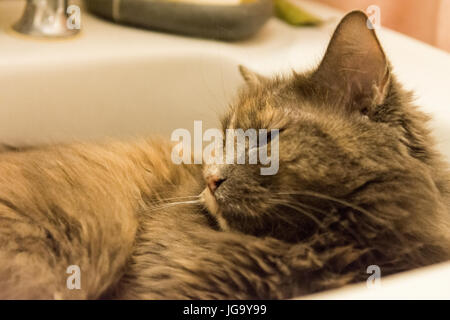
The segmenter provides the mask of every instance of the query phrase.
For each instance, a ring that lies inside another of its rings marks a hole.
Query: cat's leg
[[[114,297],[120,299],[283,299],[343,285],[354,280],[353,275],[336,274],[334,270],[327,270],[327,262],[342,257],[349,257],[347,262],[343,261],[342,267],[354,260],[348,255],[352,252],[351,248],[342,248],[334,253],[319,253],[310,243],[292,245],[275,239],[263,239],[236,233],[215,231],[199,223],[192,223],[196,218],[192,216],[192,220],[186,220],[187,214],[163,215],[145,222],[138,238],[136,248],[128,269]],[[178,222],[172,221],[172,217],[176,217]]]
[[[293,288],[289,282],[291,273],[283,258],[283,254],[287,252],[287,247],[277,241],[253,239],[251,244],[245,237],[224,233],[218,236],[219,232],[196,234],[189,233],[183,236],[176,230],[175,235],[162,239],[140,244],[131,260],[130,267],[122,281],[114,298],[119,299],[277,299],[290,297],[294,295]]]

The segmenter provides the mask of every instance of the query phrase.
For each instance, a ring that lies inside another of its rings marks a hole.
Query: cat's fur
[[[163,197],[171,197],[171,193],[183,195],[183,190],[176,192],[180,187],[195,192],[201,177],[195,167],[176,166],[170,160],[171,145],[161,141],[113,142],[102,145],[84,144],[45,147],[19,152],[8,152],[0,154],[0,229],[0,298],[97,298],[120,279],[134,242],[141,209]],[[68,290],[66,286],[66,268],[70,265],[79,265],[82,272],[82,290]]]
[[[223,128],[280,128],[280,170],[276,176],[261,176],[257,165],[210,165],[203,168],[205,177],[214,175],[223,180],[213,195],[207,188],[202,194],[209,213],[194,205],[154,207],[162,199],[198,195],[204,187],[199,166],[174,165],[170,159],[170,146],[160,141],[116,142],[101,145],[79,144],[4,151],[0,156],[0,298],[286,298],[330,288],[365,279],[367,266],[377,264],[385,275],[450,259],[450,180],[447,167],[435,149],[426,126],[426,117],[412,105],[410,94],[404,91],[394,76],[374,32],[366,27],[367,16],[360,12],[353,12],[346,16],[337,28],[321,64],[315,71],[284,78],[267,79],[241,68],[248,85],[223,120]],[[71,264],[80,265],[82,272],[82,290],[68,290],[66,268]]]

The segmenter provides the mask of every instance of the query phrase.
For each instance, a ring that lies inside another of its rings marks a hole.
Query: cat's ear
[[[244,66],[243,65],[239,65],[238,67],[241,74],[243,78],[249,86],[258,86],[262,84],[266,81],[266,78],[250,70]]]
[[[389,64],[373,28],[367,16],[361,11],[353,11],[346,15],[335,30],[324,57],[319,67],[313,76],[318,80],[334,90],[346,101],[352,105],[352,108],[366,108],[370,105],[379,105],[383,103],[390,80],[390,72]]]

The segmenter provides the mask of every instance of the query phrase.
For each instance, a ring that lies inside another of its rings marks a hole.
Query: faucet
[[[68,20],[68,0],[27,0],[24,12],[21,18],[17,23],[13,25],[13,29],[20,33],[32,36],[52,38],[58,38],[71,36],[76,34],[79,30],[69,25]]]

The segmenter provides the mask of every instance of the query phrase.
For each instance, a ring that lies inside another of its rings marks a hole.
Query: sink
[[[240,63],[267,76],[276,72],[289,73],[293,69],[300,71],[311,68],[319,62],[334,27],[342,13],[308,1],[293,0],[330,22],[319,28],[293,28],[272,18],[255,37],[244,41],[229,43],[183,37],[118,25],[83,13],[82,18],[82,32],[75,38],[56,41],[37,40],[16,34],[9,28],[22,14],[24,0],[2,0],[0,7],[0,142],[15,143],[41,143],[78,140],[99,140],[111,137],[125,138],[157,134],[169,137],[173,130],[180,128],[193,129],[194,120],[203,120],[203,130],[219,126],[218,117],[233,99],[239,86],[243,83],[237,69]],[[433,117],[431,126],[437,138],[439,150],[450,159],[450,89],[450,58],[448,54],[422,43],[386,29],[381,29],[379,36],[400,80],[409,89],[415,89],[418,104]],[[427,277],[436,288],[441,284],[450,282],[450,266],[446,264],[425,271]],[[408,272],[385,286],[394,297],[403,297],[405,292],[397,288],[410,288],[406,284],[419,277]],[[354,297],[364,298],[363,288],[321,294],[318,298]],[[423,283],[416,283],[415,294],[432,290]],[[447,285],[438,296],[448,298],[450,293]]]
[[[224,110],[241,82],[236,62],[223,58],[205,55],[176,55],[172,57],[155,55],[151,59],[138,58],[115,62],[107,61],[93,64],[76,62],[62,65],[40,65],[5,75],[0,76],[1,93],[0,98],[0,135],[2,141],[24,143],[66,141],[76,139],[100,139],[104,137],[127,137],[160,134],[170,137],[171,132],[178,128],[192,129],[194,120],[203,120],[203,128],[218,127],[218,117]]]
[[[150,32],[115,25],[86,14],[82,20],[84,28],[79,37],[57,41],[38,40],[13,33],[8,27],[20,16],[23,5],[20,1],[5,1],[0,4],[0,27],[8,31],[0,33],[0,43],[4,54],[0,53],[0,132],[1,142],[25,144],[79,140],[97,140],[107,137],[123,138],[159,134],[169,137],[173,130],[180,128],[193,129],[194,120],[203,120],[203,129],[219,127],[219,118],[243,81],[238,72],[237,61],[216,51],[204,52],[197,50],[174,50],[167,44],[158,48],[149,47],[148,52],[138,47]],[[184,41],[190,39],[154,33],[154,43]],[[104,44],[110,37],[123,40],[120,46],[114,44],[111,48]],[[127,46],[127,39],[134,40],[135,46]],[[7,51],[8,47],[16,49],[19,55]]]

